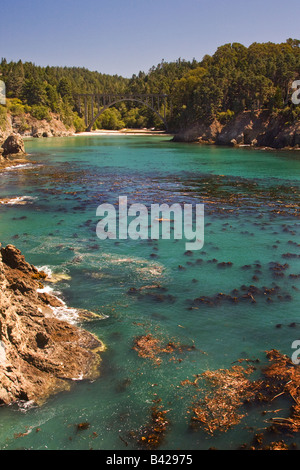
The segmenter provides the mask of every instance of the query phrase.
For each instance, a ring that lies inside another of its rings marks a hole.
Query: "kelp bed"
[[[268,449],[272,450],[276,448],[281,449],[288,448],[284,441],[284,437],[289,437],[300,431],[300,371],[299,366],[293,364],[290,358],[275,350],[265,352],[269,361],[269,365],[261,370],[261,379],[251,381],[249,377],[258,368],[253,365],[244,366],[240,365],[235,365],[228,369],[212,371],[208,371],[196,376],[194,381],[186,380],[180,384],[184,386],[193,386],[196,390],[196,395],[201,396],[191,405],[192,413],[190,425],[194,430],[200,428],[209,434],[214,435],[219,432],[225,432],[240,422],[247,412],[247,405],[256,404],[264,405],[272,403],[278,398],[283,396],[289,399],[292,404],[288,418],[277,416],[271,419],[264,432],[256,435],[250,448],[263,448],[263,443],[268,434],[282,435],[283,440],[269,444]],[[243,359],[237,362],[243,363]],[[264,409],[263,414],[268,413]],[[280,409],[273,412],[278,413]]]
[[[193,383],[188,380],[181,383],[183,385],[191,385],[196,387],[198,392],[201,393],[205,390],[206,392],[201,400],[197,401],[192,407],[193,415],[191,419],[192,428],[200,424],[205,431],[212,435],[217,431],[226,431],[231,427],[239,423],[244,415],[239,412],[239,410],[244,401],[251,399],[253,392],[253,385],[246,376],[254,371],[251,367],[246,369],[241,366],[234,366],[229,370],[207,371],[197,377]]]
[[[266,426],[262,429],[256,430],[251,444],[243,444],[241,448],[252,450],[284,450],[295,449],[295,445],[285,443],[296,433],[300,432],[300,368],[292,362],[290,358],[276,350],[266,351],[267,365],[262,366],[259,360],[240,359],[228,369],[210,370],[194,376],[194,380],[186,379],[179,384],[183,387],[193,387],[193,401],[188,412],[190,417],[189,424],[191,430],[197,431],[201,430],[211,436],[227,431],[240,423],[253,406],[261,408],[261,414],[266,417]],[[164,440],[170,423],[166,417],[167,411],[153,407],[151,411],[151,418],[147,424],[134,434],[134,439],[140,448],[154,449],[159,447]],[[135,339],[133,350],[137,351],[140,357],[153,361],[159,366],[161,362],[161,354],[170,354],[181,347],[173,343],[168,343],[165,347],[160,340],[149,334]],[[287,399],[290,406],[289,416],[282,416],[277,415],[283,410],[276,409],[276,401],[279,397]],[[273,413],[275,417],[267,419],[268,413]],[[254,373],[258,375],[259,379],[251,379]]]
[[[155,364],[159,366],[162,361],[161,355],[166,354],[173,354],[170,360],[179,361],[180,363],[181,359],[176,359],[175,352],[180,354],[186,351],[190,351],[196,348],[194,344],[190,345],[192,346],[184,345],[174,341],[169,341],[165,346],[160,338],[154,337],[151,333],[146,335],[142,335],[136,338],[135,337],[133,349],[137,352],[140,357],[152,360]]]

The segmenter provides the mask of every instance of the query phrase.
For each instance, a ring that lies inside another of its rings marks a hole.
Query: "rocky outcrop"
[[[5,157],[9,156],[24,155],[26,154],[24,144],[24,142],[21,136],[17,134],[13,134],[8,137],[7,138],[2,145],[3,153],[1,154]]]
[[[208,124],[198,122],[191,126],[180,131],[176,133],[173,140],[176,142],[199,142],[204,143],[211,144],[215,143],[217,137],[221,132],[223,127],[221,123],[216,120],[215,119],[212,123]]]
[[[17,134],[11,134],[5,139],[0,141],[0,170],[10,166],[14,166],[20,164],[28,163],[26,158],[26,154],[23,140],[21,136]]]
[[[100,361],[99,350],[103,350],[103,343],[90,333],[74,325],[56,318],[52,306],[62,306],[61,301],[54,296],[40,292],[45,274],[40,272],[26,261],[22,253],[11,244],[0,250],[0,405],[15,403],[21,401],[32,401],[40,405],[50,394],[69,389],[75,379],[95,379],[99,374],[99,367]]]
[[[28,113],[17,115],[10,114],[8,110],[5,121],[0,128],[0,140],[4,140],[13,133],[21,135],[23,137],[61,137],[73,135],[76,129],[72,127],[68,128],[61,120],[58,114],[49,112],[49,119],[40,120],[32,116]]]
[[[239,114],[226,124],[222,124],[216,120],[209,124],[197,123],[189,128],[177,133],[174,138],[174,141],[181,142],[195,142],[228,146],[235,146],[248,145],[254,147],[267,147],[279,149],[288,148],[294,148],[296,149],[300,147],[300,121],[291,124],[287,124],[284,118],[279,116],[274,116],[265,111],[259,111],[255,112],[247,111]]]
[[[11,118],[6,112],[5,118],[1,120],[0,131],[0,143],[2,142],[10,135],[14,132],[13,129],[11,119]],[[0,146],[1,148],[1,143]]]
[[[20,116],[10,116],[11,126],[15,133],[19,133],[23,137],[34,137],[38,138],[45,137],[61,137],[73,135],[75,131],[74,127],[67,128],[65,124],[61,121],[59,115],[49,112],[49,119],[38,120],[29,114],[28,113]]]

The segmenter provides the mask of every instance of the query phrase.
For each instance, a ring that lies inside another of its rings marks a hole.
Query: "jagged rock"
[[[44,297],[37,291],[42,286],[35,267],[27,263],[22,253],[11,244],[0,250],[0,405],[15,403],[19,401],[32,401],[40,405],[51,394],[64,390],[69,390],[72,379],[95,379],[99,374],[100,356],[95,350],[103,350],[103,343],[93,335],[77,326],[55,318],[53,310],[48,305],[57,305],[57,298],[48,294]]]
[[[24,137],[30,137],[34,136],[39,137],[56,137],[73,135],[75,132],[75,128],[66,126],[61,120],[58,114],[50,112],[49,115],[49,120],[39,120],[35,118],[28,113],[26,113],[20,116],[10,114],[8,109],[5,123],[0,128],[0,139],[5,140],[10,134],[18,134]]]
[[[2,146],[3,150],[3,156],[14,155],[24,155],[26,154],[23,140],[21,136],[17,134],[12,134],[5,140]]]
[[[34,272],[38,272],[38,270],[25,261],[25,257],[22,255],[21,251],[16,248],[16,247],[12,245],[8,245],[4,248],[1,248],[2,261],[9,267],[13,269],[17,269],[23,272],[27,273]]]
[[[63,305],[63,303],[57,298],[52,295],[47,294],[49,293],[44,292],[43,293],[39,293],[39,298],[47,305],[49,305],[53,307],[62,307]]]

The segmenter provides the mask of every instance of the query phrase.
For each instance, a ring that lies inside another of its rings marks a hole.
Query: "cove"
[[[159,449],[236,449],[253,441],[255,430],[268,426],[270,417],[280,408],[280,417],[287,417],[291,404],[281,396],[272,403],[266,415],[264,406],[256,405],[242,408],[240,421],[225,432],[210,435],[203,429],[191,430],[191,408],[198,393],[194,386],[183,385],[205,371],[228,370],[242,358],[255,366],[257,379],[267,362],[265,351],[276,349],[290,357],[295,351],[291,346],[299,337],[300,320],[299,315],[299,187],[300,171],[299,152],[245,149],[180,144],[162,136],[75,136],[77,137],[26,140],[25,145],[33,165],[0,173],[1,198],[15,201],[20,197],[25,204],[0,205],[0,239],[3,246],[12,243],[25,255],[27,261],[54,274],[56,282],[47,286],[72,309],[76,321],[76,309],[88,310],[99,315],[91,321],[78,324],[103,340],[108,349],[101,357],[100,377],[94,381],[74,380],[70,391],[53,396],[40,408],[22,402],[22,410],[17,407],[0,408],[0,449],[79,449],[135,450],[143,446],[142,437],[149,436],[155,420],[159,423]],[[117,204],[119,195],[126,195],[128,204],[143,204],[149,209],[152,204],[205,205],[205,243],[202,250],[187,250],[184,239],[115,239],[99,240],[95,231],[99,220],[95,213],[99,204]],[[300,444],[299,435],[287,437],[288,444]],[[90,424],[78,432],[79,423]]]

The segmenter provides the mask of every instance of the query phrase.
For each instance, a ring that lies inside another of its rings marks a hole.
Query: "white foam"
[[[36,199],[35,197],[25,196],[19,196],[14,198],[8,199],[0,200],[0,204],[7,205],[23,205],[27,203],[29,203]]]
[[[8,167],[5,168],[5,171],[9,171],[21,169],[34,167],[33,166],[33,164],[29,163],[25,163],[27,164],[20,164]]]
[[[27,411],[38,407],[38,406],[34,400],[31,400],[27,401],[19,401],[18,404],[19,410],[22,412],[27,412]],[[32,432],[32,428],[29,428],[24,435],[24,436],[29,434]]]
[[[52,311],[54,317],[60,320],[67,321],[68,323],[75,324],[78,322],[79,316],[79,312],[77,309],[66,306],[68,305],[58,296],[62,293],[55,291],[52,287],[47,285],[42,288],[36,290],[39,293],[45,293],[50,295],[56,298],[63,305],[59,307],[54,307],[49,305],[49,307]]]
[[[39,272],[44,272],[47,276],[47,277],[51,278],[53,273],[52,269],[48,266],[45,265],[45,266],[38,267],[37,265],[37,268]]]
[[[82,381],[84,379],[84,375],[82,374],[81,374],[76,378],[72,378],[73,381]]]
[[[37,289],[37,292],[40,293],[45,293],[53,295],[54,289],[52,287],[48,286],[45,286],[42,288]]]
[[[59,300],[65,304],[61,307],[50,307],[52,311],[55,318],[65,321],[71,324],[75,324],[78,322],[79,318],[78,310],[77,309],[68,307],[60,298]]]

